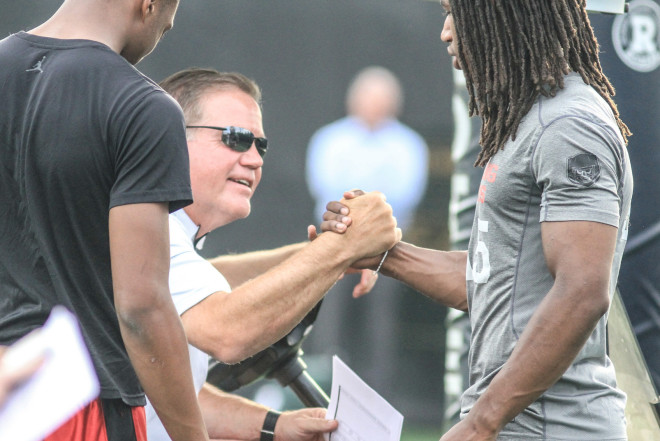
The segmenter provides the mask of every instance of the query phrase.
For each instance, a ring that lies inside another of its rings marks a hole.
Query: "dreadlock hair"
[[[480,115],[483,121],[480,142],[482,148],[475,165],[484,166],[493,155],[502,148],[509,138],[514,139],[520,123],[540,94],[554,97],[558,90],[564,87],[564,76],[571,71],[578,73],[586,84],[592,86],[611,108],[625,142],[631,133],[619,116],[618,108],[612,99],[614,89],[602,70],[598,56],[598,44],[589,21],[585,7],[585,0],[449,0],[457,38],[458,60],[463,71],[470,96],[469,105],[470,115]]]

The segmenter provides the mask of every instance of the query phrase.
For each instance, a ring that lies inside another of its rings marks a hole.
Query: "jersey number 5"
[[[472,267],[469,256],[467,262],[466,276],[467,280],[472,280],[479,285],[487,282],[490,276],[490,270],[489,251],[485,242],[483,239],[483,235],[488,232],[488,221],[477,219],[478,232],[477,241],[477,245],[475,255],[475,262],[477,270]]]

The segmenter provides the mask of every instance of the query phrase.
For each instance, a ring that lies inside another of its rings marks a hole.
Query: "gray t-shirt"
[[[626,239],[633,180],[625,145],[608,104],[576,74],[566,76],[565,87],[553,98],[540,97],[520,124],[515,141],[510,141],[490,161],[484,170],[468,254],[467,285],[472,334],[470,361],[470,386],[462,397],[462,416],[466,414],[510,356],[527,323],[555,281],[547,268],[542,246],[541,221],[593,221],[618,227],[618,241],[611,274],[610,298],[614,292],[621,258]],[[625,440],[626,436],[624,413],[625,394],[616,387],[614,369],[606,353],[606,317],[603,317],[578,356],[559,381],[504,428],[498,439],[553,440]]]

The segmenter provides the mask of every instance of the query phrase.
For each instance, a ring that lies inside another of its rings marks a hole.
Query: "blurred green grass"
[[[404,427],[402,432],[401,441],[438,441],[442,435],[442,430],[438,427],[434,428],[430,427],[421,427],[411,426],[407,427],[404,419]]]

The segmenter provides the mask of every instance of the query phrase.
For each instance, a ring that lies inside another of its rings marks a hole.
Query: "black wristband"
[[[276,423],[281,413],[270,409],[267,413],[261,430],[260,441],[274,441],[274,434]]]

